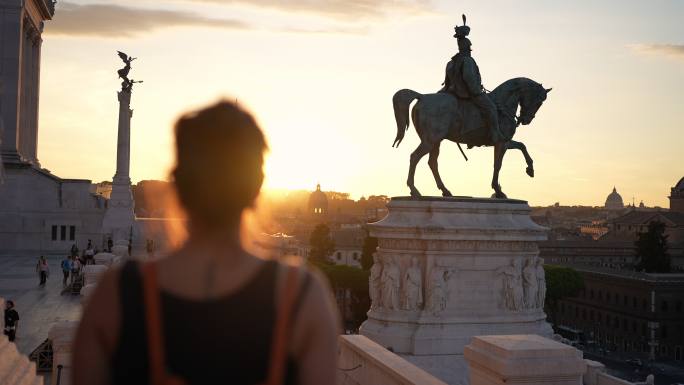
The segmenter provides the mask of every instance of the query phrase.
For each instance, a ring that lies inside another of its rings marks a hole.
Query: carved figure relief
[[[502,304],[504,308],[514,311],[519,311],[523,309],[524,300],[524,296],[522,284],[522,276],[520,260],[516,258],[511,260],[510,265],[501,268],[497,271],[502,277]]]
[[[369,284],[369,294],[371,301],[371,309],[377,309],[382,307],[382,264],[378,262],[378,258],[376,253],[373,253],[373,259],[374,263],[370,269]]]
[[[419,266],[418,265],[418,258],[414,256],[411,259],[411,263],[404,276],[404,285],[406,298],[405,307],[406,310],[418,310],[423,303],[422,286],[422,274]]]
[[[381,277],[382,291],[382,307],[388,309],[399,310],[399,293],[401,274],[399,268],[391,256],[386,256]]]
[[[538,293],[537,268],[535,262],[534,257],[527,259],[526,264],[522,272],[524,299],[525,308],[531,309],[532,308],[536,308],[538,299],[537,297]]]
[[[436,261],[431,270],[429,282],[430,282],[430,291],[427,309],[436,315],[445,310],[446,310],[449,296],[448,281],[453,273],[453,271],[444,268],[438,265]]]
[[[544,308],[546,291],[545,272],[543,266],[544,261],[543,258],[536,258],[536,277],[538,284],[537,299],[536,301],[537,307],[542,309]]]

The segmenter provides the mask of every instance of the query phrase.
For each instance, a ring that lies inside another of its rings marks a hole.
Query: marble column
[[[130,162],[130,125],[133,112],[130,108],[131,92],[123,90],[118,92],[119,112],[116,173],[113,178],[112,190],[103,222],[103,236],[112,238],[114,245],[112,252],[118,256],[127,256],[130,235],[135,229],[134,203],[131,188],[131,182],[129,174]]]
[[[130,123],[133,112],[130,108],[131,93],[123,91],[118,92],[119,107],[119,122],[117,148],[117,163],[116,172],[114,178],[114,182],[126,183],[130,184],[130,178],[129,174],[130,170]]]
[[[24,36],[22,13],[21,8],[2,8],[0,15],[0,57],[0,64],[3,87],[0,104],[0,116],[3,120],[3,127],[2,138],[0,145],[0,152],[4,161],[14,162],[19,161],[18,140],[20,93],[21,57],[21,46]]]
[[[40,74],[41,56],[42,40],[41,35],[39,32],[34,40],[33,51],[33,66],[32,70],[33,76],[33,94],[34,94],[31,105],[32,109],[31,116],[32,120],[31,141],[31,149],[29,154],[30,160],[35,166],[40,167],[40,163],[38,159],[38,138],[39,116],[40,83]]]
[[[24,31],[21,49],[21,63],[20,86],[21,92],[20,96],[18,132],[19,153],[23,161],[27,160],[28,145],[27,141],[28,137],[28,128],[29,124],[28,117],[28,111],[30,100],[30,89],[31,45],[32,28],[28,20],[24,18]]]

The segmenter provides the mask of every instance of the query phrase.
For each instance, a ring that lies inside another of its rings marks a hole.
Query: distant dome
[[[323,215],[327,214],[328,208],[328,201],[326,195],[321,190],[320,184],[318,184],[316,191],[312,192],[309,198],[309,203],[308,205],[309,209],[309,213],[316,215]]]
[[[684,213],[684,177],[679,180],[679,181],[675,186],[671,188],[671,193],[669,198],[670,200],[670,210],[676,212]]]
[[[606,200],[605,204],[605,208],[611,210],[617,210],[622,209],[624,208],[624,204],[622,198],[619,193],[617,193],[615,186],[613,190],[610,194],[609,194]]]
[[[684,195],[684,177],[682,177],[676,185],[672,189],[672,193],[676,193]]]

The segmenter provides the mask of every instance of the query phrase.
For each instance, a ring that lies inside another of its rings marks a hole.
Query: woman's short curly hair
[[[212,106],[182,116],[175,125],[177,162],[173,174],[180,201],[192,221],[200,221],[209,226],[220,226],[236,221],[244,209],[253,205],[263,183],[263,155],[267,147],[264,135],[252,116],[234,103],[222,101]]]

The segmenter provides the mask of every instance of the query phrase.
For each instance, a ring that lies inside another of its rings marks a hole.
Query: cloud
[[[208,18],[191,12],[128,7],[124,6],[107,4],[94,4],[82,5],[59,1],[58,5],[57,14],[53,21],[46,25],[46,33],[56,35],[103,37],[112,38],[130,37],[164,28],[183,26],[200,26],[231,29],[250,29],[251,25],[238,20]]]
[[[290,12],[297,12],[312,13],[333,18],[343,19],[374,18],[382,18],[386,16],[390,13],[409,13],[416,14],[428,12],[432,9],[431,0],[200,0],[209,3],[232,5],[235,4],[241,4]]]
[[[684,45],[680,44],[635,44],[630,46],[631,49],[636,52],[642,54],[651,54],[660,55],[684,59]]]

